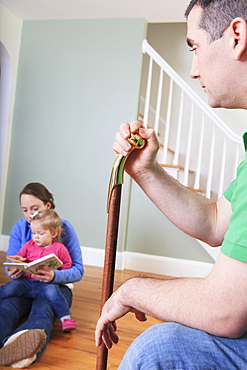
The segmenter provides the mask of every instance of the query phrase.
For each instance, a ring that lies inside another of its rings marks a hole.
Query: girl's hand
[[[21,277],[23,275],[23,271],[17,268],[12,268],[14,269],[8,268],[6,268],[6,271],[9,277],[13,279],[17,279]],[[23,257],[18,255],[14,255],[16,256],[6,256],[9,257],[13,260],[17,260],[18,261],[23,262],[27,259]]]

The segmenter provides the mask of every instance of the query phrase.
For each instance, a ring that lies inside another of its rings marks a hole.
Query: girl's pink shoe
[[[75,320],[69,319],[65,319],[62,323],[62,331],[65,332],[69,332],[75,330],[76,328]]]

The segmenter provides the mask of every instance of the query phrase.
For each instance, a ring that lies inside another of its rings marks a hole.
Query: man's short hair
[[[186,19],[188,18],[189,14],[194,6],[198,6],[202,8],[202,13],[201,18],[198,23],[200,28],[204,29],[210,36],[210,43],[222,37],[224,32],[229,26],[232,20],[238,17],[242,18],[247,21],[247,0],[191,0],[185,12]]]

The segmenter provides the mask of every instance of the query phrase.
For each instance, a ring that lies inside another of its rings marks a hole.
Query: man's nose
[[[190,77],[194,79],[198,79],[200,77],[199,73],[197,60],[194,54],[193,58],[190,72]]]

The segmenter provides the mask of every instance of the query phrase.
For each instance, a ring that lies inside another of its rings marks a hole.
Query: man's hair
[[[204,29],[210,36],[210,43],[222,37],[224,32],[229,26],[232,20],[239,17],[247,21],[247,0],[191,0],[185,12],[186,19],[188,18],[189,14],[194,6],[198,6],[202,8],[201,18],[198,23],[200,28]]]

